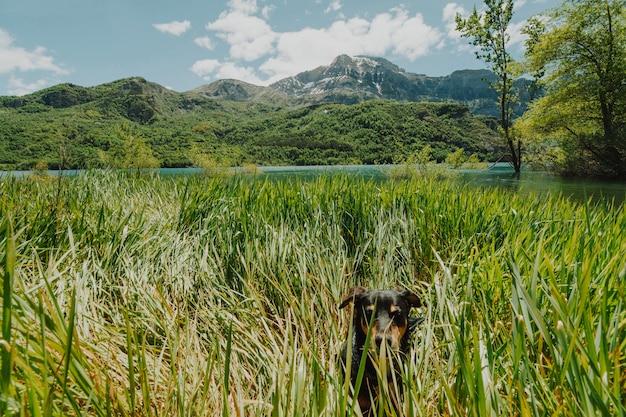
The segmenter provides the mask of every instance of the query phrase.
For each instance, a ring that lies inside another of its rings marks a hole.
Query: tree
[[[458,169],[465,161],[464,150],[463,148],[459,148],[454,152],[452,152],[447,155],[445,159],[445,162],[450,165],[454,168]]]
[[[509,149],[511,162],[516,172],[520,172],[521,166],[521,143],[519,139],[515,140],[512,129],[512,105],[515,99],[513,87],[513,72],[514,61],[507,50],[507,45],[510,38],[507,30],[513,15],[513,0],[485,0],[486,11],[480,14],[475,6],[473,12],[465,20],[460,14],[456,14],[456,28],[463,37],[470,38],[470,43],[478,48],[475,56],[489,65],[491,70],[498,76],[498,81],[490,85],[498,93],[500,112],[500,124]]]
[[[545,95],[536,101],[530,108],[523,122],[525,130],[543,138],[558,140],[561,151],[561,169],[570,173],[626,178],[626,2],[622,0],[566,0],[561,7],[553,10],[542,18],[544,25],[536,25],[527,30],[533,41],[528,45],[526,59],[529,70],[539,73],[544,72]]]
[[[158,160],[154,157],[150,148],[139,134],[135,132],[130,122],[124,122],[117,128],[117,135],[121,142],[112,147],[110,151],[104,155],[105,162],[111,167],[121,169],[136,169],[138,173],[143,169],[150,169],[159,168],[160,164]]]

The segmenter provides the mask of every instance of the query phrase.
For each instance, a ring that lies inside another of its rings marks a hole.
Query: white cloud
[[[11,76],[7,87],[7,91],[9,95],[22,96],[33,92],[41,89],[49,85],[51,83],[45,79],[40,79],[33,83],[27,83],[22,79]]]
[[[246,77],[241,80],[266,85],[285,77],[322,65],[327,65],[339,54],[380,56],[391,54],[413,60],[425,56],[435,48],[440,48],[445,37],[439,29],[426,24],[422,15],[418,13],[411,15],[405,7],[398,7],[369,19],[358,17],[347,19],[339,18],[326,27],[318,28],[307,28],[291,32],[275,32],[266,21],[257,15],[256,0],[231,0],[229,4],[231,8],[220,15],[217,20],[207,23],[206,28],[230,47],[228,62],[220,63],[214,60],[199,61],[191,68],[195,73],[207,79],[211,76],[218,78],[226,74],[231,78]],[[257,61],[261,60],[256,73],[253,68],[239,63]],[[334,7],[341,7],[340,2],[333,2]]]
[[[428,54],[433,47],[439,47],[441,44],[441,34],[438,29],[430,26],[425,23],[422,15],[418,13],[414,16],[410,17],[407,11],[400,8],[394,9],[395,14],[392,18],[387,26],[380,28],[384,30],[388,28],[390,32],[394,53],[408,58],[410,60],[414,60],[420,57]]]
[[[456,17],[458,13],[465,19],[470,13],[462,6],[456,3],[449,3],[444,6],[442,20],[444,23],[447,33],[447,37],[455,41],[461,41],[461,33],[456,30]]]
[[[334,2],[333,0],[325,10],[325,13],[329,13],[339,11],[342,7],[342,5],[340,1],[339,0],[335,0]]]
[[[212,40],[211,39],[211,38],[205,36],[205,37],[196,38],[194,41],[195,44],[201,47],[209,50],[213,50],[214,49],[214,45]]]
[[[528,36],[521,32],[524,27],[528,21],[524,20],[518,23],[510,23],[508,27],[507,32],[509,34],[510,38],[509,42],[507,46],[511,47],[515,45],[520,45],[520,48],[524,49],[525,45],[524,44]]]
[[[14,45],[14,40],[9,33],[0,28],[0,74],[10,73],[17,70],[22,71],[28,71],[39,70],[50,71],[56,74],[63,75],[70,72],[54,62],[54,58],[48,55],[47,49],[43,47],[37,47],[32,52],[25,49]]]
[[[264,81],[258,77],[254,68],[252,67],[248,67],[240,66],[232,62],[228,62],[221,65],[214,75],[216,79],[234,79],[239,80],[253,84],[258,85],[264,84]]]
[[[258,77],[256,70],[252,67],[241,66],[233,62],[225,62],[223,63],[217,60],[209,59],[205,60],[197,61],[191,68],[190,70],[207,81],[222,79],[235,79],[258,85],[263,85],[264,81]]]
[[[465,51],[474,49],[469,43],[463,40],[461,36],[461,33],[456,30],[456,23],[455,19],[457,14],[460,14],[463,18],[467,18],[471,14],[464,7],[456,3],[449,3],[444,6],[442,17],[447,33],[448,38],[456,43],[457,43],[456,51]],[[527,37],[521,33],[521,29],[526,25],[526,20],[523,21],[518,23],[510,23],[507,32],[510,37],[510,40],[508,44],[509,47],[523,43]],[[515,3],[515,7],[521,7],[526,1],[522,0]]]
[[[371,21],[361,18],[335,21],[329,28],[315,29],[308,28],[295,32],[281,33],[278,37],[275,54],[267,59],[259,68],[270,77],[270,81],[275,81],[281,78],[322,65],[327,65],[339,54],[380,56],[391,53],[413,60],[425,55],[432,49],[439,46],[442,36],[438,29],[425,24],[420,13],[411,17],[405,9],[394,9],[389,13],[384,13],[376,16]]]
[[[191,27],[191,22],[187,20],[183,21],[174,21],[167,23],[152,24],[154,28],[161,32],[170,34],[175,36],[179,36],[183,34],[188,31]]]
[[[234,11],[239,13],[251,15],[257,12],[258,8],[256,0],[230,0],[228,3],[229,8]]]
[[[204,77],[216,71],[221,65],[219,61],[214,59],[206,59],[204,60],[200,60],[194,63],[190,70],[197,75],[201,77]]]
[[[276,6],[272,5],[270,6],[266,6],[262,9],[261,14],[265,19],[269,19],[271,15],[276,8]]]
[[[216,22],[211,22],[205,27],[209,30],[217,32],[218,37],[225,40],[230,46],[230,56],[234,59],[242,59],[246,61],[252,61],[272,52],[276,35],[266,21],[258,17],[237,10],[233,10],[221,14]]]

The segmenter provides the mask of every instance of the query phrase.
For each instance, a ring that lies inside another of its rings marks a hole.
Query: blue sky
[[[63,82],[92,86],[131,76],[140,76],[177,91],[186,91],[218,79],[233,78],[262,85],[329,63],[339,54],[380,56],[386,58],[408,71],[433,76],[446,75],[457,69],[486,67],[474,55],[467,42],[454,31],[454,17],[457,12],[467,15],[475,6],[480,10],[482,2],[459,0],[455,2],[428,0],[397,1],[393,0],[0,0],[0,95],[20,95]],[[511,28],[511,51],[521,57],[522,39],[518,32],[526,18],[559,4],[561,0],[518,0]]]

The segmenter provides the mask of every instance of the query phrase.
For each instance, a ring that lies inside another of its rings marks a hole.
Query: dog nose
[[[385,333],[383,334],[377,334],[375,338],[376,345],[379,347],[384,343],[388,344],[386,345],[391,345],[391,339],[389,335]]]

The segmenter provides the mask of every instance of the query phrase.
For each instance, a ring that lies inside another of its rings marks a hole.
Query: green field
[[[350,407],[349,385],[343,382],[337,360],[348,326],[350,313],[336,309],[341,297],[355,284],[371,287],[405,286],[419,294],[427,305],[413,312],[426,319],[415,335],[403,374],[405,414],[412,416],[552,416],[626,416],[626,214],[608,201],[580,204],[555,196],[529,196],[426,179],[367,181],[353,177],[330,175],[308,181],[293,179],[271,181],[243,175],[225,178],[191,177],[167,178],[96,172],[69,178],[0,179],[0,263],[3,267],[2,362],[0,402],[5,415],[38,416],[343,416]]]

